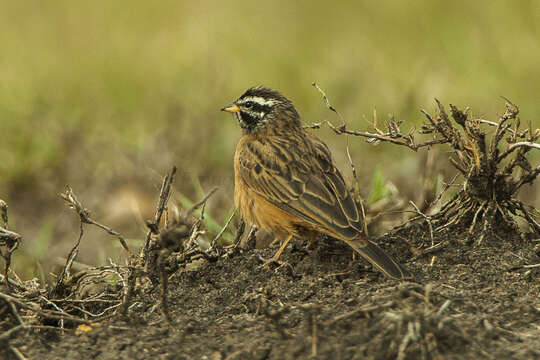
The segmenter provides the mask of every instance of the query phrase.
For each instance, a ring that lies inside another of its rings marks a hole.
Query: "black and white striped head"
[[[220,110],[234,113],[244,133],[254,133],[268,128],[268,126],[284,128],[296,126],[300,126],[299,116],[292,102],[276,91],[265,87],[258,86],[249,89],[237,100],[225,106]]]

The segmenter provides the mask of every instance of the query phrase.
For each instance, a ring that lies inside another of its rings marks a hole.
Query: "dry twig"
[[[10,270],[11,262],[11,257],[13,253],[18,247],[22,239],[20,235],[12,231],[8,230],[8,206],[4,201],[0,199],[0,217],[3,222],[3,227],[0,227],[0,255],[4,260],[4,272],[3,276],[4,282],[9,290],[11,290],[11,282],[8,276]],[[5,250],[2,250],[2,247],[5,247]]]
[[[94,220],[90,216],[90,211],[84,207],[75,195],[71,187],[67,186],[66,191],[60,194],[61,198],[68,203],[68,206],[76,212],[79,217],[80,222],[79,231],[79,236],[74,246],[71,250],[68,256],[64,267],[51,294],[56,297],[65,295],[68,285],[72,281],[71,270],[72,266],[78,254],[81,240],[84,234],[84,224],[94,225],[102,229],[111,235],[116,236],[121,244],[128,254],[132,254],[125,240],[121,235],[121,234],[102,224]]]
[[[430,134],[432,139],[419,141],[415,130],[411,129],[407,134],[403,134],[400,129],[401,123],[391,118],[385,131],[378,128],[375,114],[372,123],[375,133],[348,130],[345,121],[339,126],[335,126],[329,121],[324,122],[337,134],[343,134],[366,137],[370,143],[387,142],[404,146],[416,151],[420,148],[441,144],[449,144],[453,151],[450,161],[465,178],[463,189],[449,201],[435,214],[429,217],[414,206],[417,213],[429,224],[431,238],[432,232],[467,221],[471,234],[479,223],[482,234],[477,239],[477,244],[481,242],[499,218],[510,227],[518,228],[512,216],[519,216],[525,219],[533,231],[539,233],[539,225],[532,214],[536,211],[528,211],[525,206],[515,199],[515,195],[521,187],[534,181],[540,173],[540,166],[532,167],[525,155],[532,149],[539,149],[540,128],[533,130],[531,122],[526,130],[520,130],[519,108],[505,97],[506,110],[496,122],[472,118],[469,107],[461,110],[450,103],[450,116],[439,99],[435,99],[439,111],[433,115],[421,109],[427,120],[420,130],[420,134]],[[326,94],[315,82],[313,86],[322,94],[325,105],[343,119],[329,102]],[[495,126],[494,133],[488,134],[481,125]],[[320,128],[320,123],[309,128]],[[433,204],[441,200],[440,195]]]

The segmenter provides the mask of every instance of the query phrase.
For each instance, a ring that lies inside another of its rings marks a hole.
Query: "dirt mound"
[[[300,241],[288,247],[282,258],[288,263],[270,269],[261,267],[262,258],[270,257],[275,248],[239,250],[214,262],[202,260],[190,269],[177,272],[170,277],[168,300],[173,325],[167,323],[159,310],[159,289],[136,299],[129,309],[129,319],[116,318],[59,335],[58,331],[38,330],[23,332],[9,342],[28,358],[66,359],[296,359],[300,358],[367,359],[471,359],[486,358],[509,359],[531,359],[540,357],[539,267],[530,266],[540,263],[538,240],[521,238],[512,230],[499,229],[484,239],[482,246],[474,246],[464,243],[469,237],[466,229],[435,233],[432,246],[428,228],[418,224],[382,237],[378,242],[415,274],[415,281],[399,282],[387,279],[353,254],[347,246],[331,239],[319,241],[314,251],[307,253]],[[0,350],[1,358],[14,358],[13,352]]]

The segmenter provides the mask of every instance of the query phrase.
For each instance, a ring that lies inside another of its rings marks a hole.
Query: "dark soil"
[[[465,229],[435,234],[434,244],[440,244],[433,252],[424,253],[432,244],[427,227],[415,225],[380,238],[378,242],[416,275],[415,281],[401,282],[388,279],[373,270],[362,259],[355,259],[347,246],[335,240],[321,240],[312,252],[306,252],[301,241],[289,247],[283,255],[286,265],[269,269],[260,267],[262,257],[270,257],[275,248],[260,250],[240,250],[215,262],[202,261],[196,268],[175,273],[169,283],[169,306],[174,325],[168,325],[159,309],[160,290],[136,299],[127,319],[115,318],[79,335],[69,330],[63,335],[35,330],[21,333],[9,342],[29,359],[305,359],[313,357],[323,359],[540,359],[540,268],[527,266],[540,263],[538,239],[523,239],[512,230],[499,229],[478,246],[469,245]],[[15,358],[12,351],[0,351],[0,358]]]

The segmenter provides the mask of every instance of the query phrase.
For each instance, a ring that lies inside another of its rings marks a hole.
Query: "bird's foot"
[[[279,257],[273,256],[272,258],[268,259],[261,258],[261,259],[263,262],[263,264],[259,266],[262,268],[271,268],[269,267],[273,264],[280,266],[284,264],[285,262],[279,259]]]

